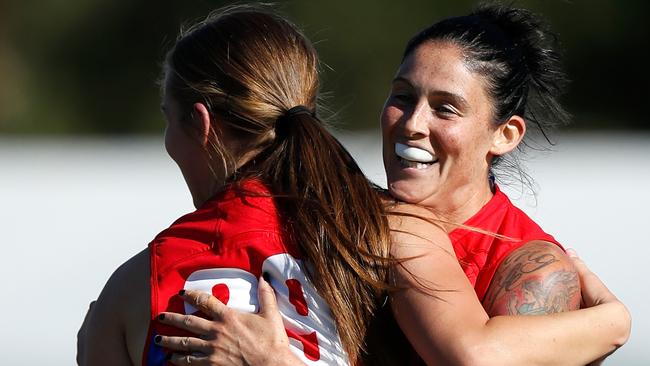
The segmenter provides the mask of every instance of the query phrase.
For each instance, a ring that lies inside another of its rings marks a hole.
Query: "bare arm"
[[[490,317],[498,315],[543,315],[579,309],[581,297],[579,277],[571,259],[558,247],[554,244],[541,241],[533,241],[526,244],[509,254],[499,266],[483,302],[484,307]]]
[[[79,365],[105,366],[122,365],[140,365],[148,320],[149,294],[148,286],[149,258],[147,251],[143,251],[117,269],[108,281],[97,300],[89,311],[78,334],[78,350],[77,361]]]
[[[584,365],[611,351],[627,339],[629,328],[629,318],[625,307],[617,301],[612,300],[592,308],[569,312],[535,317],[501,316],[490,318],[476,297],[473,289],[459,266],[448,238],[444,231],[419,219],[410,217],[398,217],[390,219],[393,230],[393,255],[398,258],[413,258],[404,261],[401,266],[397,266],[393,274],[396,284],[405,288],[394,294],[391,304],[396,320],[411,343],[427,364],[464,365]],[[427,211],[407,208],[412,213],[423,216],[428,215]]]

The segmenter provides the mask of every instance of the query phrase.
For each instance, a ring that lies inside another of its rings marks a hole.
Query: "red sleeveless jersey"
[[[494,195],[487,204],[480,209],[477,213],[463,224],[468,228],[457,228],[448,234],[457,257],[463,270],[473,286],[478,297],[482,302],[497,269],[503,260],[512,252],[526,243],[533,240],[541,240],[553,243],[561,247],[559,243],[550,235],[546,233],[522,211],[513,205],[506,195],[501,192],[497,187]],[[386,355],[387,361],[381,360],[372,364],[390,365],[397,364],[413,366],[420,366],[425,364],[408,341],[395,321],[390,311],[385,311],[385,319],[382,319],[381,327],[391,340],[392,344],[400,351]],[[500,239],[491,234],[498,234],[510,239]],[[472,231],[472,228],[486,231],[490,234]]]
[[[201,290],[214,295],[228,306],[241,311],[258,312],[257,285],[261,273],[267,273],[274,288],[292,350],[308,365],[347,365],[348,361],[327,303],[317,293],[305,275],[305,264],[301,261],[298,246],[287,240],[278,216],[274,201],[266,187],[258,181],[249,180],[236,188],[232,186],[194,212],[182,217],[157,236],[149,245],[151,264],[151,319],[147,343],[143,357],[143,366],[164,365],[165,354],[152,340],[157,335],[186,335],[183,331],[162,325],[155,318],[160,312],[167,311],[194,315],[198,310],[183,302],[177,294],[182,289]]]
[[[513,205],[506,195],[496,186],[496,192],[489,202],[483,207],[477,213],[464,223],[468,228],[457,228],[448,234],[457,257],[465,273],[476,291],[478,297],[482,302],[497,269],[503,260],[512,252],[526,243],[535,240],[547,241],[562,247],[552,236],[546,233],[531,219],[522,211]],[[489,234],[472,231],[472,227],[509,238],[501,239]]]

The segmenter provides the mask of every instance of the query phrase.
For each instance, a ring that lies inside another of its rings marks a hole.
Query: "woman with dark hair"
[[[82,365],[164,365],[166,360],[159,343],[163,335],[179,335],[157,318],[162,311],[196,314],[197,309],[183,303],[177,292],[182,289],[206,290],[237,310],[255,312],[274,295],[269,283],[276,291],[285,324],[279,327],[288,338],[281,353],[264,355],[265,363],[278,359],[287,362],[318,360],[326,364],[345,364],[357,358],[368,323],[385,286],[389,245],[388,223],[380,197],[343,146],[329,133],[315,113],[319,86],[317,53],[309,42],[289,21],[264,9],[241,5],[217,12],[182,34],[165,60],[163,109],[167,121],[165,144],[168,153],[180,168],[198,210],[182,217],[154,238],[148,248],[125,263],[112,275],[79,332],[78,362]]]
[[[627,310],[579,260],[567,257],[559,243],[512,204],[495,183],[500,177],[493,170],[521,145],[527,128],[537,127],[545,137],[548,125],[567,122],[568,117],[557,100],[566,82],[550,36],[542,22],[527,10],[487,5],[469,15],[443,20],[417,34],[408,44],[381,116],[383,136],[383,153],[390,195],[402,202],[391,208],[391,256],[399,262],[391,269],[390,313],[377,315],[367,337],[364,358],[366,364],[416,364],[475,365],[479,364],[518,365],[583,365],[613,351],[627,340],[631,324]],[[236,364],[257,354],[270,354],[282,348],[283,336],[279,331],[272,337],[258,337],[258,343],[251,346],[238,337],[274,327],[274,322],[266,316],[236,313],[206,294],[187,292],[183,298],[217,318],[212,322],[205,320],[191,326],[182,323],[196,319],[189,315],[166,314],[166,322],[205,336],[210,342],[190,337],[162,337],[161,344],[181,352],[202,351],[195,346],[201,344],[203,356],[176,356],[174,364]],[[236,362],[208,363],[213,359],[226,355]],[[527,314],[545,314],[537,317],[507,316]],[[591,308],[578,310],[581,300]],[[391,326],[392,316],[400,328]]]

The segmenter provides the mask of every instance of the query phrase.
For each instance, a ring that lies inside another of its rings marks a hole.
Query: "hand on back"
[[[184,337],[158,336],[155,340],[157,344],[173,351],[168,361],[175,365],[294,365],[302,363],[290,352],[288,338],[286,334],[273,289],[264,279],[260,278],[258,289],[260,309],[258,314],[240,312],[229,308],[212,295],[198,291],[187,290],[182,292],[182,296],[185,301],[210,317],[210,320],[195,316],[167,312],[161,313],[158,319],[161,323],[194,333],[198,337]]]

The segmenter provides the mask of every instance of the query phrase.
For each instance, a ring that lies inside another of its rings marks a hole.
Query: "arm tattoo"
[[[548,248],[534,245],[529,248],[521,248],[503,261],[494,277],[484,301],[484,306],[490,315],[542,315],[570,310],[579,307],[580,295],[579,279],[575,271],[559,267],[551,272],[552,267],[547,267],[555,263],[560,264],[556,256],[548,252]],[[545,273],[540,271],[547,266]]]
[[[520,288],[507,294],[508,300],[508,313],[511,315],[539,315],[555,313],[570,310],[571,301],[574,295],[579,292],[577,273],[561,270],[552,273],[545,278],[537,280],[528,280],[523,282]]]

